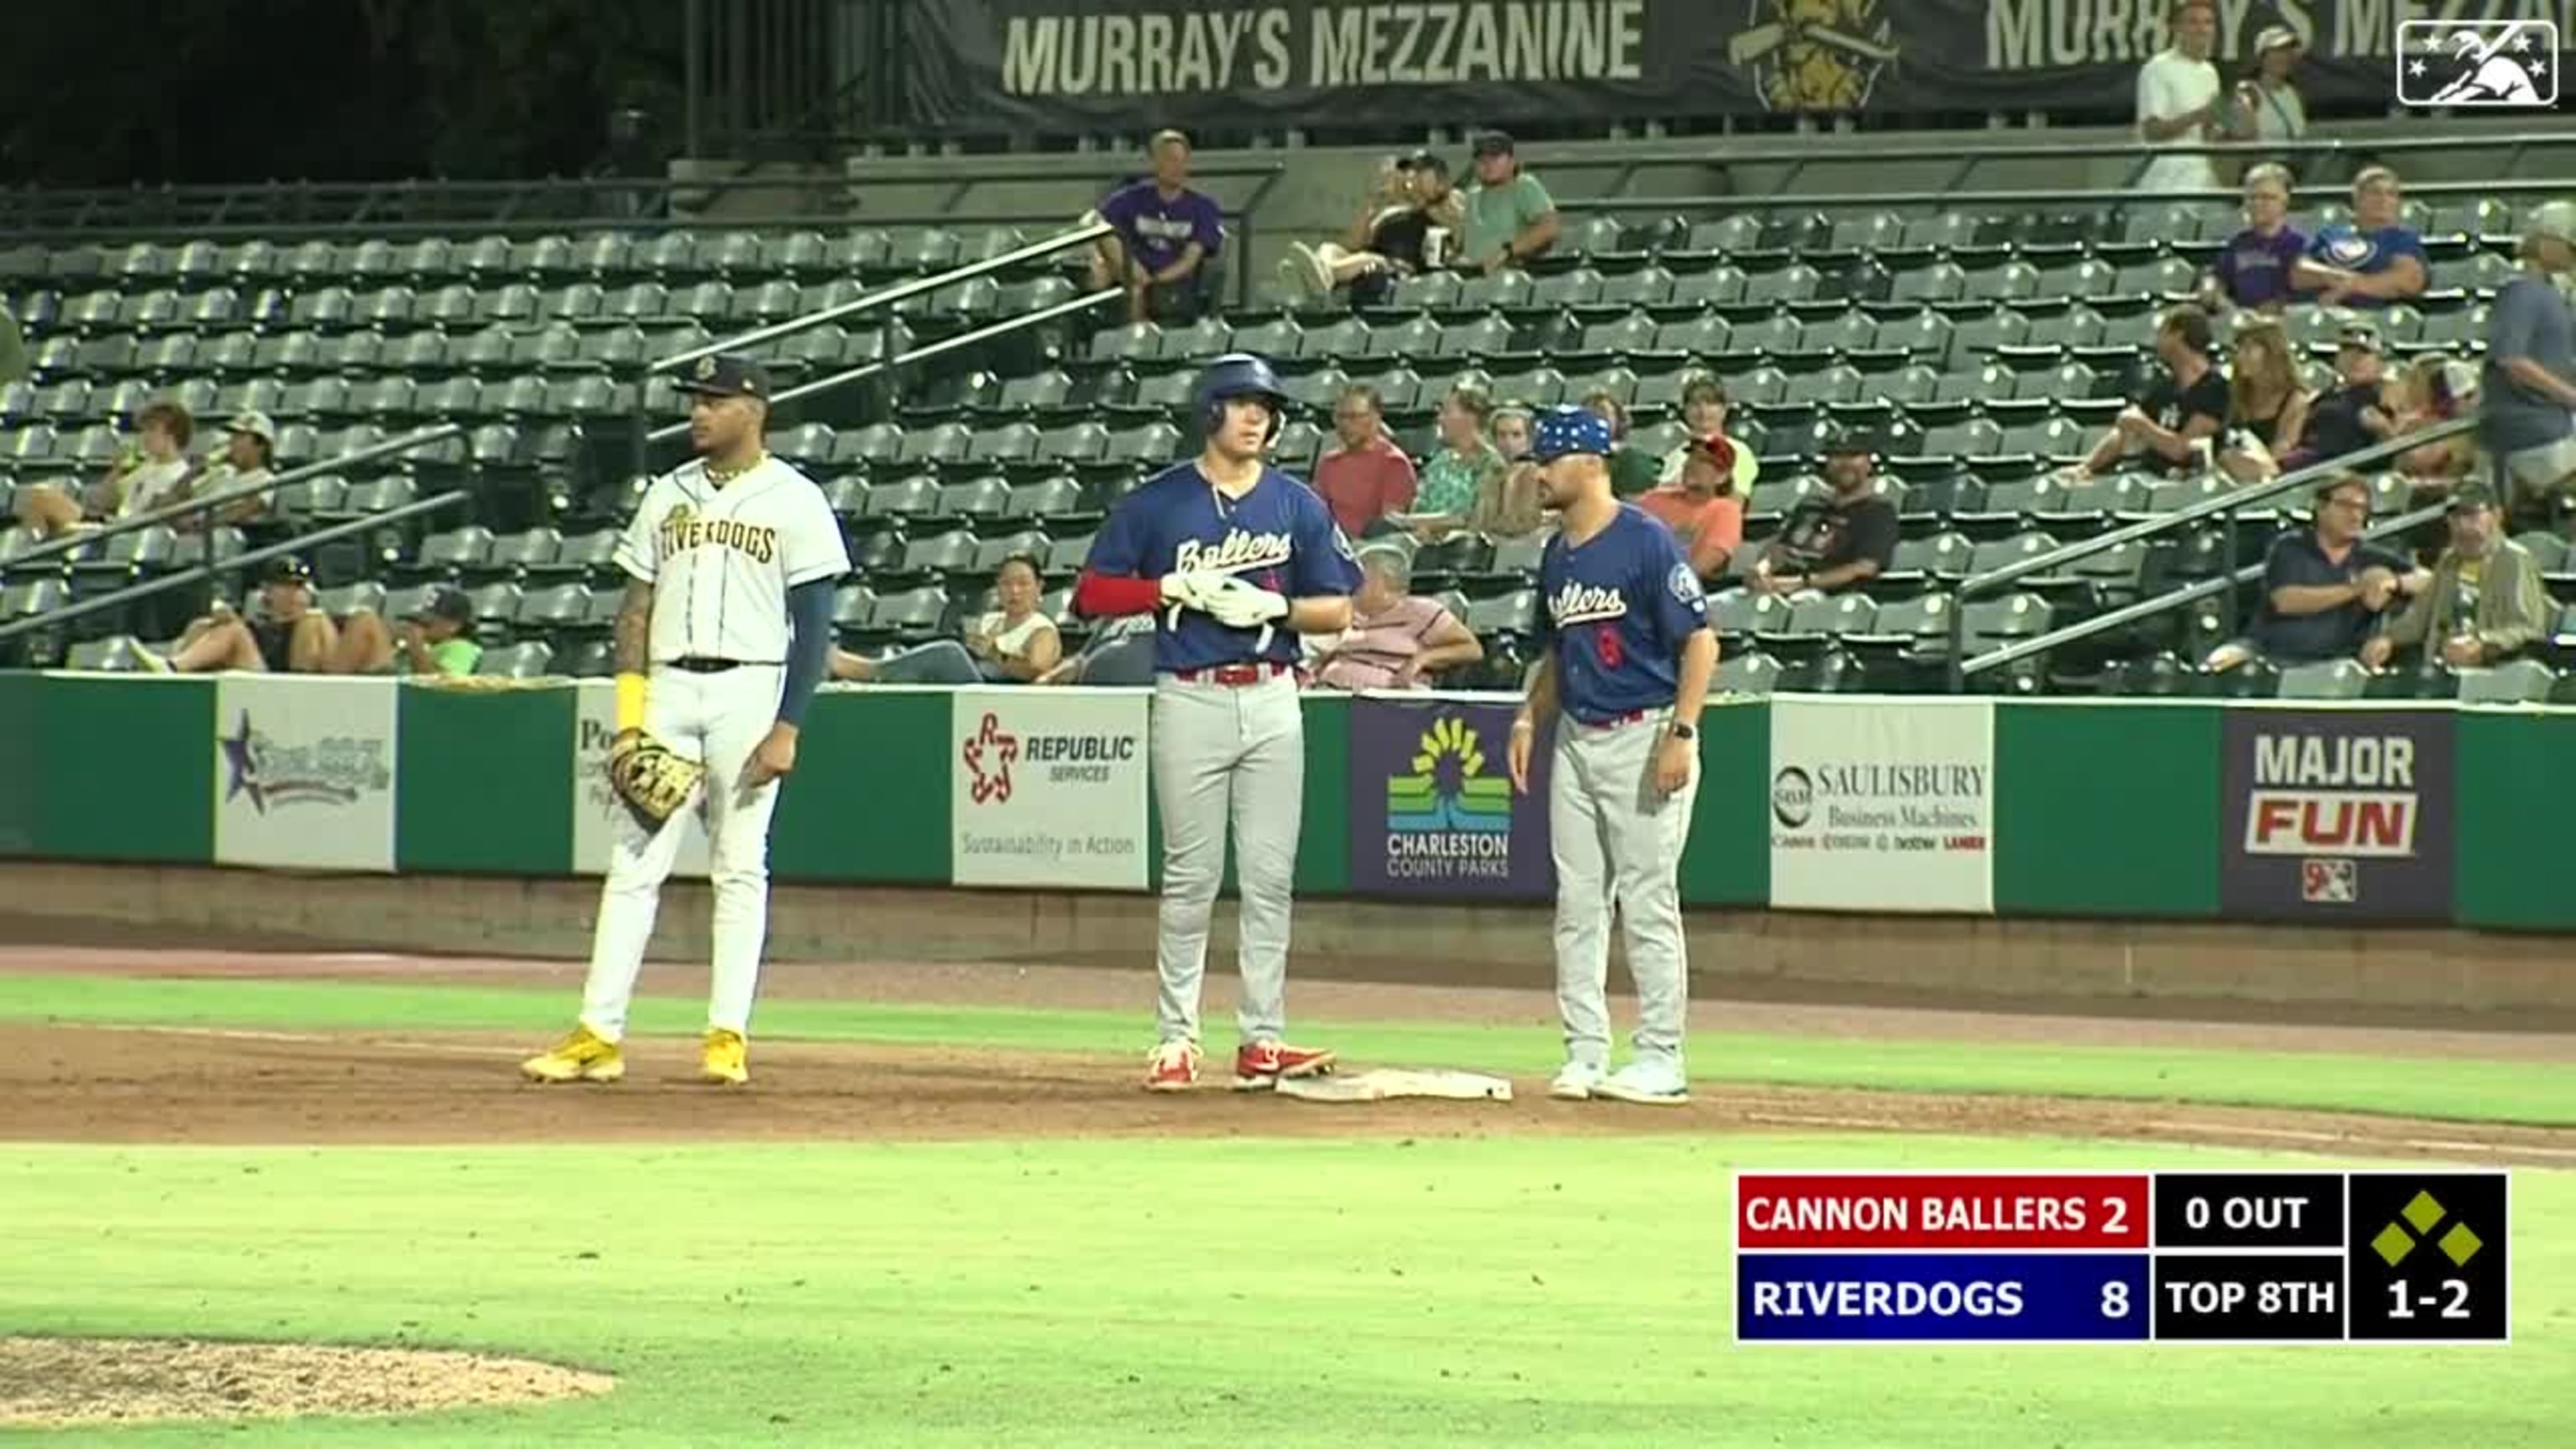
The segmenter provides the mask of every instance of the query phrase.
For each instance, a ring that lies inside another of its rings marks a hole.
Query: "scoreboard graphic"
[[[2288,1172],[1737,1172],[1734,1182],[1735,1339],[1748,1344],[2161,1342],[2239,1345],[2509,1343],[2508,1174],[2498,1169]]]

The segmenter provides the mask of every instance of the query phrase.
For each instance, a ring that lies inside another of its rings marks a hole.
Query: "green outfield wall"
[[[1716,702],[1708,712],[1682,890],[1692,906],[1952,915],[2443,925],[2545,931],[2576,928],[2576,894],[2559,883],[2560,791],[2576,753],[2576,712],[2425,705],[1966,700],[1835,696]],[[34,859],[543,877],[599,874],[621,824],[602,777],[613,700],[604,681],[477,689],[373,679],[113,677],[0,673],[0,733],[17,765],[0,773],[0,855]],[[816,701],[772,837],[772,871],[785,881],[1148,892],[1160,877],[1148,757],[1149,691],[832,689]],[[1553,894],[1544,773],[1528,795],[1510,790],[1505,755],[1512,701],[1490,695],[1307,696],[1299,891],[1324,898],[1535,901]],[[679,873],[704,875],[705,843],[691,820]]]

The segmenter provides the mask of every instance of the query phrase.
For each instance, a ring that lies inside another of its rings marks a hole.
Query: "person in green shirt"
[[[339,672],[437,677],[470,677],[478,667],[484,649],[472,634],[476,611],[470,597],[454,585],[439,585],[404,621],[396,634],[373,609],[352,609],[340,631]]]
[[[1412,509],[1382,518],[1389,529],[1410,534],[1421,542],[1432,542],[1466,528],[1482,497],[1500,491],[1508,469],[1505,460],[1490,440],[1488,428],[1494,405],[1484,389],[1465,384],[1450,391],[1438,413],[1440,448],[1421,465]]]
[[[1477,186],[1466,195],[1457,263],[1462,269],[1489,274],[1520,265],[1546,252],[1557,238],[1560,222],[1555,202],[1540,181],[1520,170],[1512,137],[1500,131],[1487,131],[1476,137],[1473,147]]]

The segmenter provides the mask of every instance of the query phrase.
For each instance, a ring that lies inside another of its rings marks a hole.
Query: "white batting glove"
[[[1183,611],[1192,607],[1206,612],[1209,600],[1222,583],[1222,576],[1203,570],[1169,572],[1160,579],[1160,598],[1165,608],[1166,628],[1177,628]]]
[[[1291,610],[1289,600],[1282,595],[1235,576],[1227,576],[1204,606],[1219,622],[1234,628],[1268,627],[1285,618]]]

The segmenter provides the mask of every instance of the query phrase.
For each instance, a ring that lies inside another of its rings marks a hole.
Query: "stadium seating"
[[[1048,588],[1063,589],[1111,502],[1183,446],[1175,421],[1199,364],[1227,349],[1270,355],[1311,414],[1282,431],[1280,461],[1311,467],[1333,393],[1350,381],[1376,385],[1398,441],[1421,454],[1440,398],[1463,381],[1534,406],[1608,390],[1632,409],[1632,444],[1658,452],[1678,443],[1681,384],[1702,371],[1726,379],[1738,402],[1730,428],[1761,455],[1744,557],[1817,482],[1811,456],[1824,429],[1855,426],[1875,437],[1904,531],[1895,567],[1848,600],[1721,604],[1730,688],[1940,688],[1952,618],[1947,592],[1964,575],[2189,504],[2213,484],[2124,474],[2069,488],[2048,474],[2087,451],[2138,380],[2156,308],[2187,293],[2213,244],[2237,223],[2226,209],[2157,205],[1972,217],[1913,211],[1574,220],[1565,246],[1529,274],[1408,278],[1370,308],[1277,295],[1185,327],[1061,324],[781,418],[771,447],[815,476],[845,523],[861,573],[843,587],[839,617],[853,648],[912,641],[954,628],[1006,551],[1039,555]],[[332,606],[448,580],[473,590],[491,672],[602,670],[611,549],[634,482],[618,467],[641,362],[1027,243],[1019,230],[770,234],[719,231],[11,248],[0,252],[0,288],[26,331],[35,377],[0,391],[0,489],[87,480],[116,445],[109,424],[152,396],[177,396],[208,423],[254,407],[279,421],[284,464],[326,458],[437,420],[465,424],[467,437],[422,456],[297,485],[251,543],[463,483],[477,492],[476,513],[320,551]],[[2217,529],[2099,555],[1964,610],[1966,637],[1981,649],[2249,560],[2281,517],[2240,530],[2234,559]],[[801,333],[769,351],[789,377],[827,374],[1075,295],[1071,253],[1052,264],[914,297],[879,315]],[[2485,334],[2484,302],[2511,272],[2509,203],[2409,207],[2434,259],[2434,291],[2377,317],[2393,353],[2465,352]],[[1533,547],[1468,540],[1418,560],[1425,590],[1457,590],[1472,624],[1501,642],[1472,682],[1516,683],[1530,614]],[[16,533],[0,534],[0,616],[129,581],[178,561],[181,541],[153,532],[30,569]],[[2195,609],[2104,640],[2015,686],[2128,688],[2150,675],[2132,664],[2211,643],[2219,613]],[[126,659],[116,635],[173,630],[168,608],[86,620],[52,645],[97,668]],[[2332,355],[2329,321],[2301,311],[2289,323],[2313,373]],[[2570,585],[2563,547],[2549,554],[2553,589]],[[2378,492],[2382,514],[2403,508],[2402,487]]]

